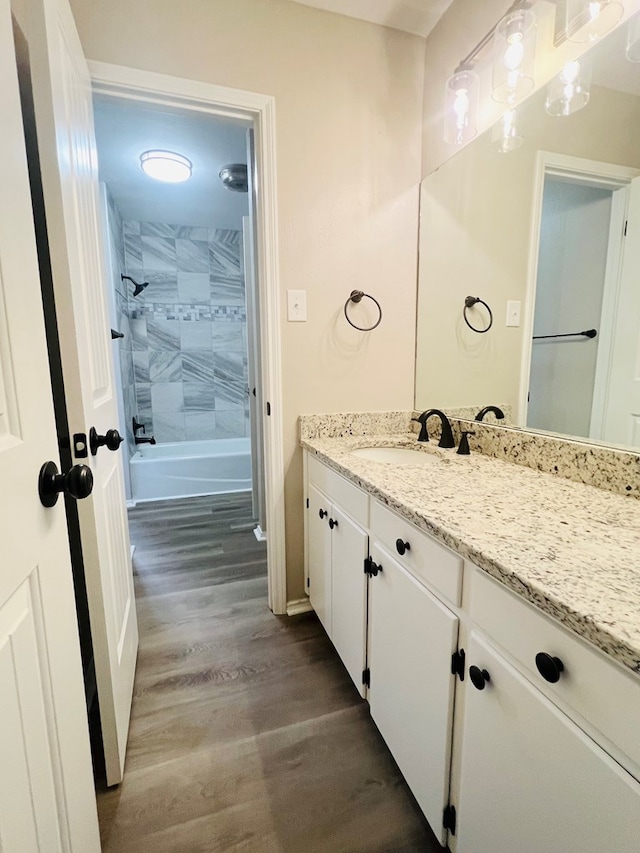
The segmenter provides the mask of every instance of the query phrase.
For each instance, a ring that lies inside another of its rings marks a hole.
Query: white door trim
[[[258,274],[261,294],[260,311],[263,398],[265,410],[269,402],[270,415],[264,412],[264,445],[268,578],[268,604],[275,614],[285,614],[287,610],[285,540],[284,472],[279,274],[275,122],[275,99],[270,96],[203,82],[94,61],[88,61],[94,90],[104,94],[250,120],[254,123],[256,156],[260,185],[257,197]]]
[[[640,175],[640,171],[634,168],[580,158],[553,152],[539,151],[537,155],[533,178],[528,268],[524,304],[524,314],[518,406],[516,418],[518,424],[525,427],[527,417],[534,314],[536,293],[542,208],[545,176],[553,176],[571,182],[614,190],[628,185],[633,178]]]

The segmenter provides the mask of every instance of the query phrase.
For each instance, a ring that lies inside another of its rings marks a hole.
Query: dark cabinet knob
[[[407,541],[403,541],[402,539],[398,538],[395,543],[398,554],[402,556],[405,552],[410,550],[410,543]]]
[[[93,487],[93,475],[91,469],[84,465],[75,465],[65,474],[60,474],[55,463],[50,461],[43,465],[39,472],[38,491],[42,505],[49,508],[54,506],[57,502],[59,494],[63,493],[77,500],[85,498],[91,494]]]
[[[331,530],[338,527],[338,521],[333,519],[329,519],[329,525]]]
[[[472,683],[478,690],[482,690],[485,688],[485,684],[490,681],[490,676],[486,669],[481,669],[473,664],[469,669],[469,676]]]
[[[370,576],[376,577],[380,573],[382,573],[383,569],[381,565],[376,563],[371,559],[370,566]]]
[[[564,669],[564,665],[561,659],[550,655],[541,651],[536,656],[535,660],[536,666],[540,674],[547,682],[554,683],[558,682]]]
[[[324,509],[320,509],[319,512],[319,517],[321,520],[328,515],[328,512],[323,510]]]
[[[120,445],[124,440],[117,429],[109,429],[105,435],[99,435],[94,427],[91,427],[89,435],[89,443],[92,455],[95,456],[101,446],[105,446],[112,451],[117,451]]]

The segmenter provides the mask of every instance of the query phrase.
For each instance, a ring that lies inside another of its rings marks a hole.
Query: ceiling
[[[359,19],[426,37],[431,31],[453,0],[292,0],[301,4]]]
[[[181,111],[119,98],[97,96],[94,101],[94,112],[100,179],[106,183],[124,219],[216,228],[242,229],[242,216],[248,213],[248,194],[226,190],[218,177],[221,167],[230,163],[247,163],[247,122],[190,111]],[[161,183],[147,176],[141,169],[139,157],[142,152],[155,148],[177,151],[193,162],[193,175],[187,182],[179,184]]]

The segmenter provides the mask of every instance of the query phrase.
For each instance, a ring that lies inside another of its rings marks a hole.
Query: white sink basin
[[[386,447],[365,447],[350,451],[352,455],[371,461],[400,465],[427,465],[439,460],[435,454],[410,448]]]

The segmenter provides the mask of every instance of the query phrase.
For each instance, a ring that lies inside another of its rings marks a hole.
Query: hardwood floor
[[[314,613],[291,618],[274,616],[267,608],[265,547],[253,536],[249,496],[244,494],[143,504],[130,511],[138,612],[141,638],[124,782],[117,788],[98,793],[98,805],[104,853],[216,853],[221,850],[272,853],[405,853],[441,851],[361,700]]]

